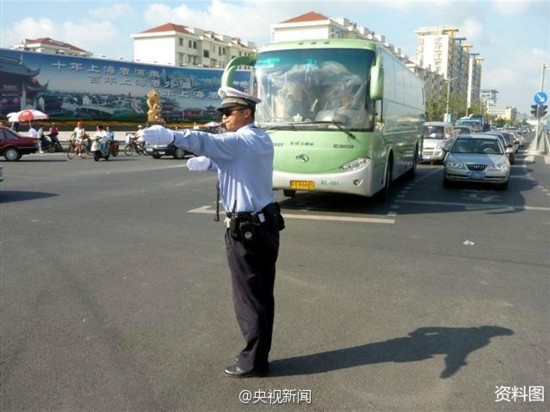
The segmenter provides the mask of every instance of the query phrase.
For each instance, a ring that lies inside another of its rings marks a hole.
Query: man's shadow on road
[[[491,338],[499,336],[506,336],[513,335],[513,331],[504,327],[494,326],[482,326],[480,327],[461,328],[441,327],[426,327],[417,329],[406,337],[397,338],[381,342],[371,343],[359,346],[273,361],[271,376],[307,375],[349,368],[358,366],[388,362],[414,362],[432,358],[436,355],[445,355],[445,369],[440,373],[440,378],[449,378],[465,365],[467,356],[472,352],[489,344]]]

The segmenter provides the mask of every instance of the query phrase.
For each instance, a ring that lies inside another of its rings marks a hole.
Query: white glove
[[[168,145],[174,141],[174,132],[160,125],[154,125],[150,127],[143,130],[142,135],[142,139],[149,144],[154,145]]]
[[[187,162],[187,166],[189,170],[194,171],[204,171],[208,170],[211,166],[212,165],[212,161],[207,157],[203,156],[197,156],[199,157],[194,157],[190,158]]]

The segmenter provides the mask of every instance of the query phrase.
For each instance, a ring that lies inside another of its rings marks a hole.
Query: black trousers
[[[257,227],[257,241],[253,246],[246,244],[239,239],[234,239],[230,234],[229,230],[226,231],[225,239],[228,263],[230,267],[234,307],[237,320],[246,343],[238,357],[238,366],[245,371],[265,371],[268,367],[269,354],[271,347],[275,308],[274,295],[274,287],[279,244],[279,232],[264,223]]]

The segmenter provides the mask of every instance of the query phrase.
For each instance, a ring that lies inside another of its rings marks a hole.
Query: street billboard
[[[181,67],[147,64],[124,61],[30,52],[0,48],[0,118],[5,117],[9,113],[31,107],[48,113],[50,118],[134,121],[144,122],[147,118],[147,93],[154,88],[159,94],[163,111],[161,117],[170,122],[208,121],[220,118],[215,109],[221,102],[216,92],[220,86],[223,69]],[[250,72],[241,69],[235,73],[235,86],[245,91],[249,84]]]

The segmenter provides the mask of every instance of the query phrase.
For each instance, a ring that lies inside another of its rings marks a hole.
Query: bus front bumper
[[[330,174],[302,174],[298,175],[275,170],[273,174],[273,190],[308,191],[339,193],[351,194],[370,197],[376,193],[381,187],[374,187],[372,183],[373,179],[372,167],[368,166],[361,169],[349,172],[345,172]]]

